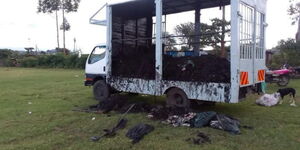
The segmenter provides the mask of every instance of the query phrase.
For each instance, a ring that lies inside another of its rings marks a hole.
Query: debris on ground
[[[113,110],[117,110],[123,107],[126,103],[128,99],[126,98],[128,97],[123,96],[116,94],[118,95],[113,95],[111,96],[107,99],[103,101],[97,105],[95,106],[97,107],[90,107],[90,109],[95,109],[102,112],[103,113],[107,113]]]
[[[280,98],[280,94],[279,93],[276,93],[272,94],[265,94],[258,99],[257,98],[256,103],[257,105],[269,107],[274,106],[278,104]]]
[[[115,136],[117,131],[121,129],[124,129],[126,126],[128,120],[126,119],[121,119],[112,129],[105,129],[104,130],[103,129],[104,133],[102,136],[95,136],[91,137],[91,140],[95,142],[99,141],[101,138],[106,137],[111,137]]]
[[[149,115],[153,118],[160,118],[162,122],[162,123],[169,124],[175,127],[184,126],[198,128],[200,128],[208,126],[217,129],[223,130],[229,132],[233,134],[240,134],[240,122],[236,119],[232,117],[222,114],[217,114],[216,112],[210,111],[209,112],[193,113],[192,112],[181,115],[169,115],[167,119],[164,118],[166,117],[161,117],[161,114],[158,113]],[[159,114],[159,117],[154,116]],[[168,114],[163,114],[166,115]]]
[[[128,138],[132,139],[132,143],[134,144],[139,142],[143,137],[154,130],[154,127],[150,125],[146,124],[139,124],[135,126],[128,130],[128,131],[126,135]]]
[[[183,108],[176,108],[161,106],[161,105],[153,107],[153,106],[147,103],[143,102],[132,103],[128,103],[126,96],[117,95],[113,95],[113,96],[104,101],[97,105],[92,106],[87,109],[80,110],[86,112],[107,113],[113,110],[118,112],[127,114],[128,113],[148,113],[148,118],[161,121],[162,123],[171,125],[174,127],[178,127],[183,126],[196,128],[209,127],[222,130],[229,132],[233,134],[240,134],[240,127],[247,129],[253,129],[253,127],[247,126],[240,126],[240,121],[232,117],[212,111],[195,113],[196,112],[188,112]],[[128,137],[135,137],[135,135],[144,134],[148,134],[142,129],[150,126],[141,124],[135,128],[131,128],[131,132],[126,133]],[[116,129],[121,129],[117,126],[110,130],[105,130],[105,134],[103,136],[109,136],[114,135]],[[99,140],[102,136],[99,137],[93,137],[92,140],[95,141]],[[134,139],[133,143],[137,142],[136,138],[131,138]],[[95,118],[91,119],[95,121]],[[137,133],[130,133],[135,132]]]
[[[240,124],[240,122],[236,119],[229,116],[228,116],[221,114],[217,114],[215,118],[210,121],[210,127],[217,129],[223,130],[233,134],[240,134],[240,128],[239,130]]]
[[[199,145],[207,143],[211,143],[211,141],[208,135],[204,134],[206,133],[199,132],[198,134],[197,132],[197,136],[192,138],[187,139],[186,141],[191,142],[194,144]]]
[[[128,98],[125,96],[116,94],[111,96],[110,97],[96,105],[89,106],[89,108],[79,109],[74,109],[73,111],[85,112],[90,113],[108,113],[113,110],[119,110],[124,107],[127,102]],[[127,106],[124,112],[132,105],[127,105]]]
[[[133,104],[136,106],[132,108],[129,113],[149,113],[153,107],[149,104],[145,102],[139,102],[135,103],[132,103],[131,105],[131,103],[123,105],[124,106],[116,110],[117,111],[121,113],[123,113]]]
[[[209,111],[211,112],[207,112],[197,113],[194,118],[192,118],[190,122],[191,126],[192,127],[199,128],[209,125],[209,124],[212,119],[213,118],[215,117],[217,113],[215,112]]]
[[[182,116],[174,115],[173,116],[169,116],[165,123],[170,124],[175,127],[184,126],[189,127],[191,126],[190,121],[192,119],[196,116],[196,113],[189,113]]]
[[[117,124],[111,129],[106,129],[102,130],[105,132],[102,136],[95,136],[91,137],[91,140],[95,142],[100,140],[101,138],[106,137],[111,137],[115,136],[117,131],[121,129],[124,129],[126,126],[128,121],[125,117],[127,114],[135,105],[133,104],[132,106],[128,108],[128,109],[120,118]]]
[[[150,118],[156,120],[165,120],[169,118],[171,116],[175,115],[179,115],[179,116],[183,115],[187,113],[186,109],[177,107],[167,107],[161,106],[157,106],[153,108],[152,107],[150,114],[149,112],[148,118]]]

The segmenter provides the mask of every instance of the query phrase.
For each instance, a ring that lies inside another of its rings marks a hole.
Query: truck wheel
[[[170,89],[167,93],[167,106],[172,107],[179,107],[187,109],[189,109],[190,105],[190,101],[185,93],[185,92],[180,89],[176,88],[172,88],[174,89]]]
[[[109,97],[110,95],[110,91],[108,85],[102,80],[98,80],[93,86],[93,92],[94,96],[97,101],[103,101]]]

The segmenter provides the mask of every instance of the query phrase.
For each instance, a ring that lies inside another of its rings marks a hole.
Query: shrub
[[[54,55],[46,55],[34,56],[26,57],[20,60],[20,66],[23,67],[34,67],[53,68],[66,68],[73,69],[77,68],[80,69],[84,69],[85,67],[85,63],[88,56],[89,55],[82,55],[81,59],[80,57],[79,59],[77,55],[68,55],[66,56],[62,54],[58,54]]]
[[[37,67],[38,65],[38,59],[35,57],[29,56],[31,57],[26,57],[21,60],[20,63],[21,67]]]

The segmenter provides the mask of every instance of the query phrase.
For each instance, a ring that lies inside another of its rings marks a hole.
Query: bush
[[[37,67],[38,65],[38,59],[35,57],[29,56],[31,57],[24,57],[20,62],[21,67]]]
[[[68,55],[66,56],[62,54],[58,54],[54,55],[46,55],[34,56],[26,57],[20,60],[20,66],[23,67],[33,67],[52,68],[64,68],[73,69],[77,68],[80,69],[84,69],[85,67],[85,63],[88,56],[86,55],[82,55],[81,59],[80,57],[79,59],[77,55]]]

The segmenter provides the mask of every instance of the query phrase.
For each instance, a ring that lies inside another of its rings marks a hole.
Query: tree
[[[224,23],[225,29],[225,33],[227,33],[231,30],[229,29],[230,25],[230,22],[226,21],[225,22],[217,18],[213,18],[215,19],[211,19],[211,25],[205,23],[201,23],[200,25],[200,41],[195,41],[195,36],[199,36],[199,35],[195,35],[195,24],[191,22],[185,23],[178,25],[175,27],[175,31],[176,35],[181,36],[180,41],[184,44],[186,44],[189,50],[196,44],[200,44],[199,48],[203,48],[207,46],[211,46],[215,49],[219,49],[221,48],[222,34],[222,27]]]
[[[276,68],[278,68],[284,64],[287,63],[292,66],[300,66],[300,62],[299,57],[300,59],[300,43],[293,39],[289,39],[285,40],[282,40],[278,42],[278,46],[275,48],[280,50],[280,52],[273,57],[272,66]]]
[[[56,25],[57,35],[57,39],[58,49],[59,47],[59,31],[58,20],[58,16],[57,14],[61,9],[62,13],[63,23],[62,23],[63,37],[63,48],[66,49],[65,42],[65,31],[67,31],[70,29],[70,25],[67,21],[65,17],[65,13],[76,12],[77,12],[80,1],[81,0],[39,0],[38,5],[38,13],[51,13],[55,12],[56,16]]]
[[[169,32],[165,32],[163,33],[164,37],[165,41],[164,39],[165,49],[167,51],[177,51],[177,48],[175,47],[176,43],[176,39],[175,39],[173,34],[170,34]]]
[[[295,25],[298,21],[298,30],[296,34],[296,41],[299,42],[300,40],[300,1],[299,3],[295,3],[294,0],[290,0],[290,4],[291,2],[289,9],[288,8],[288,13],[291,17],[292,21],[292,25]]]

